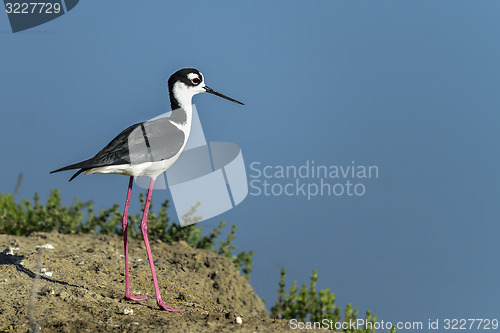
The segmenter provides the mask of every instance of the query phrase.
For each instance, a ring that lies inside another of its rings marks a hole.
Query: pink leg
[[[130,177],[129,185],[128,190],[124,213],[122,223],[124,242],[125,264],[125,278],[126,292],[125,297],[135,301],[139,301],[147,299],[147,296],[133,296],[130,294],[129,279],[129,272],[128,249],[127,233],[128,219],[128,211],[130,200],[131,193],[133,182],[133,177]]]
[[[142,232],[151,269],[155,290],[157,302],[159,306],[165,310],[173,312],[178,312],[185,311],[182,309],[176,309],[166,306],[163,302],[161,298],[160,292],[156,275],[150,246],[147,235],[147,219],[149,207],[154,185],[154,181],[155,180],[151,179],[144,211],[140,227]]]

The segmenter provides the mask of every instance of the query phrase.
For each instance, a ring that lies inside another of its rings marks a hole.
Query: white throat
[[[184,84],[180,82],[176,82],[173,87],[172,90],[173,96],[178,102],[180,107],[185,110],[191,112],[192,110],[192,98],[194,95],[193,90],[188,87]]]

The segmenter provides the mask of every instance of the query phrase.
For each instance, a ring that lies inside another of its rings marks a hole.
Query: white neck
[[[173,87],[172,90],[173,97],[178,103],[180,108],[182,108],[187,111],[192,108],[191,107],[192,103],[193,91],[190,89],[184,84],[180,82],[176,82]]]

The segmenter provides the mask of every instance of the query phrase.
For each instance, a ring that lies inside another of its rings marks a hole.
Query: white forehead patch
[[[188,77],[189,80],[193,80],[195,78],[200,78],[202,81],[203,79],[203,77],[200,77],[202,78],[198,77],[200,76],[194,73],[189,73],[187,77]]]

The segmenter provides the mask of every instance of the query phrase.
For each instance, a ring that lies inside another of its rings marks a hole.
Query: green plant
[[[24,198],[18,205],[13,196],[9,194],[0,195],[0,232],[3,233],[19,235],[28,235],[33,232],[38,231],[48,232],[53,230],[57,230],[63,233],[75,232],[83,222],[84,214],[83,210],[84,206],[83,202],[76,200],[68,207],[61,205],[61,198],[58,190],[51,190],[45,205],[40,202],[38,194],[36,192],[32,203]]]
[[[319,291],[316,290],[316,283],[318,279],[317,270],[314,270],[310,280],[309,288],[305,283],[301,285],[300,289],[297,288],[297,281],[293,281],[292,285],[287,293],[285,287],[286,270],[282,267],[281,276],[279,283],[278,296],[276,303],[271,309],[272,316],[276,318],[290,319],[295,319],[301,322],[322,323],[334,323],[329,326],[339,331],[351,333],[372,333],[376,331],[373,327],[352,329],[349,325],[349,323],[358,321],[358,310],[353,308],[351,303],[348,303],[345,309],[343,319],[341,315],[341,307],[335,305],[335,294],[327,288]],[[376,316],[367,311],[365,318],[365,322],[372,323],[372,326],[376,321]],[[346,325],[335,328],[335,323],[346,323]],[[390,332],[395,332],[394,327]]]

